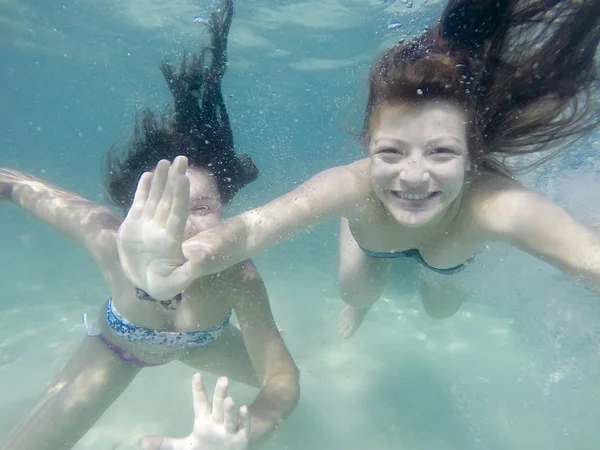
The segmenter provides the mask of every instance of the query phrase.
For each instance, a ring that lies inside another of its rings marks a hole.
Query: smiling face
[[[186,226],[185,233],[185,239],[192,237],[202,231],[215,226],[221,221],[222,215],[222,205],[216,180],[206,169],[192,167],[188,169],[187,174],[190,181],[190,212]]]
[[[470,165],[467,144],[466,115],[454,104],[447,101],[435,101],[431,100],[414,105],[380,105],[375,114],[371,126],[369,152],[371,160],[371,180],[376,194],[388,212],[399,224],[410,227],[421,227],[432,223],[437,219],[441,219],[461,193],[465,180],[465,174]]]

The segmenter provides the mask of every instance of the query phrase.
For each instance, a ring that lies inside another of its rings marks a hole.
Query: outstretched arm
[[[117,257],[116,248],[116,233],[121,220],[114,212],[105,207],[87,200],[74,194],[29,175],[10,169],[0,169],[0,189],[5,197],[37,218],[41,219],[85,247],[97,261],[103,260],[108,256]]]
[[[367,203],[371,188],[368,172],[368,160],[363,160],[348,166],[338,167],[321,172],[293,191],[266,205],[224,221],[218,226],[203,232],[182,244],[183,235],[189,210],[189,181],[185,175],[187,168],[187,158],[178,156],[171,167],[167,161],[161,161],[153,174],[144,174],[139,182],[133,205],[120,229],[118,239],[121,261],[129,279],[156,299],[162,300],[170,298],[182,291],[196,278],[219,272],[291,237],[319,222],[342,215],[353,215]]]
[[[535,256],[580,279],[597,291],[600,291],[600,235],[581,224],[560,207],[548,199],[523,187],[515,182],[493,195],[487,202],[487,207],[482,215],[484,227],[491,231],[497,240],[501,240]]]
[[[348,166],[340,166],[326,170],[314,176],[294,190],[274,200],[267,204],[224,221],[220,226],[205,231],[186,241],[183,246],[185,256],[189,259],[190,271],[193,277],[217,272],[291,238],[318,223],[353,213],[368,197],[371,189],[368,174],[368,160],[363,160]]]

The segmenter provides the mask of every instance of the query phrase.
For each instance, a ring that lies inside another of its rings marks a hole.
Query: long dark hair
[[[373,113],[381,103],[418,102],[427,99],[446,98],[463,107],[470,121],[470,151],[474,163],[487,165],[508,173],[529,169],[560,153],[570,144],[600,124],[600,115],[593,96],[598,87],[597,71],[595,57],[600,37],[600,0],[450,0],[438,25],[410,42],[390,48],[374,66],[371,72],[369,97],[365,116],[364,135],[368,140]],[[510,161],[513,156],[536,154],[535,159],[523,157],[518,165]]]
[[[207,168],[216,179],[222,203],[228,203],[240,189],[257,178],[259,171],[248,155],[236,155],[232,131],[221,89],[221,82],[227,66],[227,39],[233,15],[232,0],[223,0],[220,9],[212,13],[207,24],[210,36],[210,45],[202,47],[198,54],[183,56],[178,70],[165,61],[159,67],[174,98],[172,112],[166,117],[158,117],[149,110],[141,111],[135,121],[132,137],[123,148],[115,147],[109,151],[106,160],[106,188],[113,203],[126,210],[130,207],[138,180],[142,173],[153,170],[159,160],[164,159],[173,160],[178,154],[187,156],[191,167]]]

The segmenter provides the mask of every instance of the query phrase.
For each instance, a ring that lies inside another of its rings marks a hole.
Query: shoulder
[[[307,218],[325,220],[350,213],[355,210],[357,206],[361,208],[371,196],[372,189],[370,179],[370,161],[366,158],[350,164],[332,167],[322,171],[313,176],[296,189],[290,192],[273,203],[272,207],[279,210],[284,201],[284,207],[289,207],[288,214],[290,221],[297,220],[289,211],[293,211],[303,219]]]
[[[371,163],[369,158],[366,158],[359,160],[352,163],[334,168],[339,174],[339,176],[351,179],[356,187],[363,188],[371,186],[370,177],[370,169]]]
[[[265,284],[257,268],[251,259],[247,259],[231,266],[219,272],[204,276],[195,280],[194,285],[198,292],[201,292],[203,297],[210,298],[214,297],[226,302],[237,312],[244,311],[249,307],[256,306],[263,301],[268,301]]]
[[[346,165],[342,165],[329,168],[318,173],[311,178],[314,180],[320,180],[330,184],[333,187],[340,188],[340,182],[346,182],[345,189],[361,188],[370,185],[370,160],[366,158]]]
[[[364,158],[343,166],[338,166],[358,176],[365,176],[369,177],[370,171],[371,161],[370,163],[370,158]]]
[[[249,322],[260,323],[265,326],[263,319],[270,317],[270,303],[267,290],[261,275],[254,263],[250,258],[230,267],[219,274],[212,275],[213,277],[220,276],[220,286],[222,286],[220,293],[226,296],[230,305],[234,310],[240,322],[251,323]]]
[[[225,289],[238,294],[242,291],[244,292],[264,286],[264,282],[254,262],[250,259],[246,259],[218,273],[210,275],[209,276],[213,282],[218,281],[219,285]]]
[[[355,162],[345,165],[332,168],[322,172],[318,176],[326,178],[335,197],[341,198],[346,206],[343,211],[346,213],[364,209],[365,205],[372,204],[373,191],[370,174],[370,158],[365,158]]]
[[[470,209],[473,219],[481,230],[492,237],[505,238],[513,236],[533,221],[537,221],[548,215],[555,206],[551,201],[542,195],[533,191],[514,179],[500,173],[490,171],[478,175],[470,187],[469,199]]]

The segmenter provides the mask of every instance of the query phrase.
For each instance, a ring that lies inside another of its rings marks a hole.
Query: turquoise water
[[[438,322],[426,316],[411,283],[416,268],[402,261],[395,266],[386,292],[355,336],[346,342],[337,332],[337,316],[342,306],[336,286],[337,224],[327,223],[255,258],[268,287],[276,320],[301,371],[302,399],[294,413],[265,449],[464,449],[597,449],[598,431],[600,355],[598,296],[542,262],[508,247],[494,246],[481,253],[466,277],[476,292],[455,317]],[[171,100],[157,65],[166,54],[174,60],[182,49],[193,51],[201,40],[200,28],[190,20],[215,8],[215,2],[168,1],[36,2],[35,6],[14,0],[0,0],[0,166],[20,169],[97,201],[103,201],[101,163],[105,151],[128,136],[134,114],[142,105],[160,110]],[[235,197],[228,214],[254,207],[292,188],[319,170],[361,157],[362,148],[351,132],[360,126],[369,66],[379,51],[400,37],[419,33],[438,16],[442,4],[415,0],[412,9],[402,3],[360,0],[284,1],[238,0],[230,36],[229,67],[223,86],[239,152],[249,153],[261,170],[261,177]],[[81,340],[80,314],[97,308],[108,294],[103,280],[85,251],[9,204],[2,205],[0,228],[0,441],[35,401]],[[176,363],[143,371],[75,449],[133,449],[138,438],[147,432],[185,436],[191,429],[190,368]],[[589,155],[600,146],[593,138],[582,149],[524,178],[591,227],[600,228],[598,166]],[[233,398],[250,402],[256,391],[234,384]],[[405,26],[389,31],[386,25],[399,19]]]

